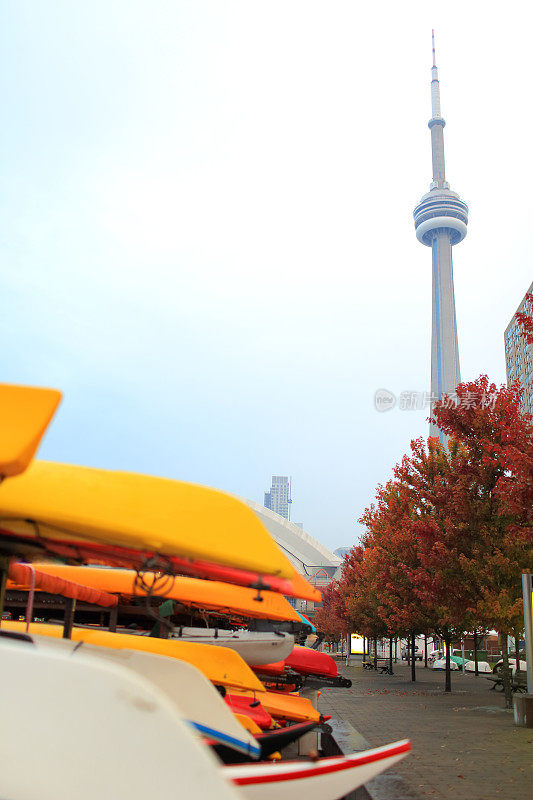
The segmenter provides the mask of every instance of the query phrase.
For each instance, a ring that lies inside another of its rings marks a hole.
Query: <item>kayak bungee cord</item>
[[[146,611],[156,624],[149,635],[167,639],[169,634],[173,632],[174,626],[165,617],[171,616],[175,605],[173,601],[167,601],[160,606],[169,604],[168,613],[162,614],[150,604],[153,596],[164,597],[173,589],[175,575],[172,575],[170,562],[168,562],[168,572],[158,568],[158,572],[153,571],[155,559],[147,558],[143,565],[135,570],[135,576],[133,582],[133,592],[135,597],[143,598]],[[167,630],[164,635],[161,629],[162,624]]]

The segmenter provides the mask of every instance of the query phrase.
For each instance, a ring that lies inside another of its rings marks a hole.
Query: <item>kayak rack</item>
[[[4,603],[7,597],[7,605],[21,608],[25,606],[26,634],[28,633],[30,624],[33,620],[37,592],[38,605],[48,607],[55,602],[64,608],[63,633],[63,638],[71,639],[77,600],[84,602],[90,607],[94,607],[110,609],[110,628],[117,623],[118,603],[118,596],[41,572],[29,564],[12,562],[8,565],[6,578],[4,584]],[[9,587],[8,583],[14,586],[14,591]]]

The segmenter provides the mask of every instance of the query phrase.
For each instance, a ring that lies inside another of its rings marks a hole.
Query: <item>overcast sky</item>
[[[497,382],[505,381],[503,331],[533,278],[530,34],[526,3],[386,3],[269,1],[77,2],[3,0],[0,6],[0,242],[1,380],[61,388],[65,398],[39,454],[48,459],[152,473],[210,485],[262,502],[272,474],[293,475],[293,519],[329,548],[353,544],[359,533],[356,520],[415,436],[428,435],[427,410],[375,412],[374,392],[381,387],[396,392],[429,390],[431,317],[430,251],[416,241],[411,212],[431,180],[430,115],[431,27],[436,28],[448,180],[470,207],[469,236],[453,252],[462,378],[471,379],[484,372]]]

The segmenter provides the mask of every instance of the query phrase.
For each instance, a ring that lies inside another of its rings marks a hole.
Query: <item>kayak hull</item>
[[[275,800],[281,797],[297,800],[337,800],[347,795],[399,761],[407,754],[411,744],[405,740],[382,747],[347,756],[320,759],[315,762],[297,761],[223,767],[222,771],[226,779],[234,784],[246,800]]]
[[[177,775],[179,782],[179,790],[187,800],[237,800],[237,792],[224,780],[215,757],[194,735],[180,716],[176,707],[162,692],[145,679],[122,666],[86,655],[72,658],[70,653],[40,649],[26,642],[12,642],[7,639],[0,641],[0,655],[3,679],[0,688],[0,702],[6,723],[0,727],[0,751],[2,755],[2,796],[12,798],[40,798],[40,800],[113,798],[121,800],[145,800],[154,794],[154,773],[160,797],[175,797]]]
[[[320,722],[321,718],[320,714],[314,707],[309,699],[292,694],[273,691],[263,691],[252,694],[248,692],[238,693],[241,697],[247,697],[250,701],[259,700],[263,708],[274,718],[282,721],[305,722]]]
[[[270,728],[272,725],[272,716],[264,708],[260,702],[253,697],[249,697],[242,695],[226,694],[224,700],[233,713],[245,715],[263,730]]]
[[[150,476],[34,460],[22,475],[2,486],[0,504],[2,527],[14,535],[34,542],[35,547],[51,548],[95,546],[111,556],[117,551],[130,549],[134,553],[195,561],[228,570],[248,572],[256,584],[258,575],[271,576],[284,581],[290,589],[294,569],[255,514],[243,503],[226,493],[193,484]]]
[[[139,635],[117,633],[87,628],[73,628],[71,634],[72,640],[117,649],[129,649],[147,652],[182,660],[196,667],[214,684],[245,690],[262,691],[263,686],[248,665],[232,649]],[[61,638],[63,630],[59,625],[36,623],[30,623],[28,633]],[[2,620],[2,628],[18,632],[26,632],[26,623]]]
[[[284,620],[299,621],[299,616],[282,594],[276,592],[262,591],[259,596],[257,590],[213,580],[208,581],[191,577],[175,576],[171,581],[167,581],[162,589],[164,598],[176,600],[187,606],[225,614],[232,613],[248,618],[260,618],[272,620]],[[137,574],[135,570],[86,566],[75,566],[45,563],[36,563],[35,567],[41,572],[108,592],[128,596],[138,596],[142,594],[136,583]],[[155,573],[145,571],[144,579],[148,584],[155,583],[153,596],[158,597],[156,577]]]
[[[310,648],[299,646],[295,646],[291,654],[285,660],[286,666],[301,674],[332,677],[337,677],[337,665],[334,659],[329,655]]]
[[[236,651],[247,664],[252,665],[260,663],[269,663],[273,661],[281,661],[291,654],[294,646],[294,637],[288,633],[260,632],[242,630],[238,631],[202,628],[183,627],[176,629],[172,638],[184,641],[227,647]]]

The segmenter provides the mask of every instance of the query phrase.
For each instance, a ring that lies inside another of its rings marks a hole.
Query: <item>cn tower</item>
[[[443,132],[446,120],[441,116],[440,99],[440,88],[435,57],[434,31],[432,34],[433,61],[431,87],[432,116],[428,124],[431,134],[433,178],[428,193],[424,195],[414,211],[414,220],[417,239],[432,250],[432,339],[431,362],[431,410],[436,401],[444,395],[452,396],[460,380],[460,371],[453,276],[452,247],[462,241],[467,234],[468,208],[455,192],[451,191],[445,175],[444,140]],[[435,425],[430,424],[430,436],[438,437],[444,444],[445,436]]]

